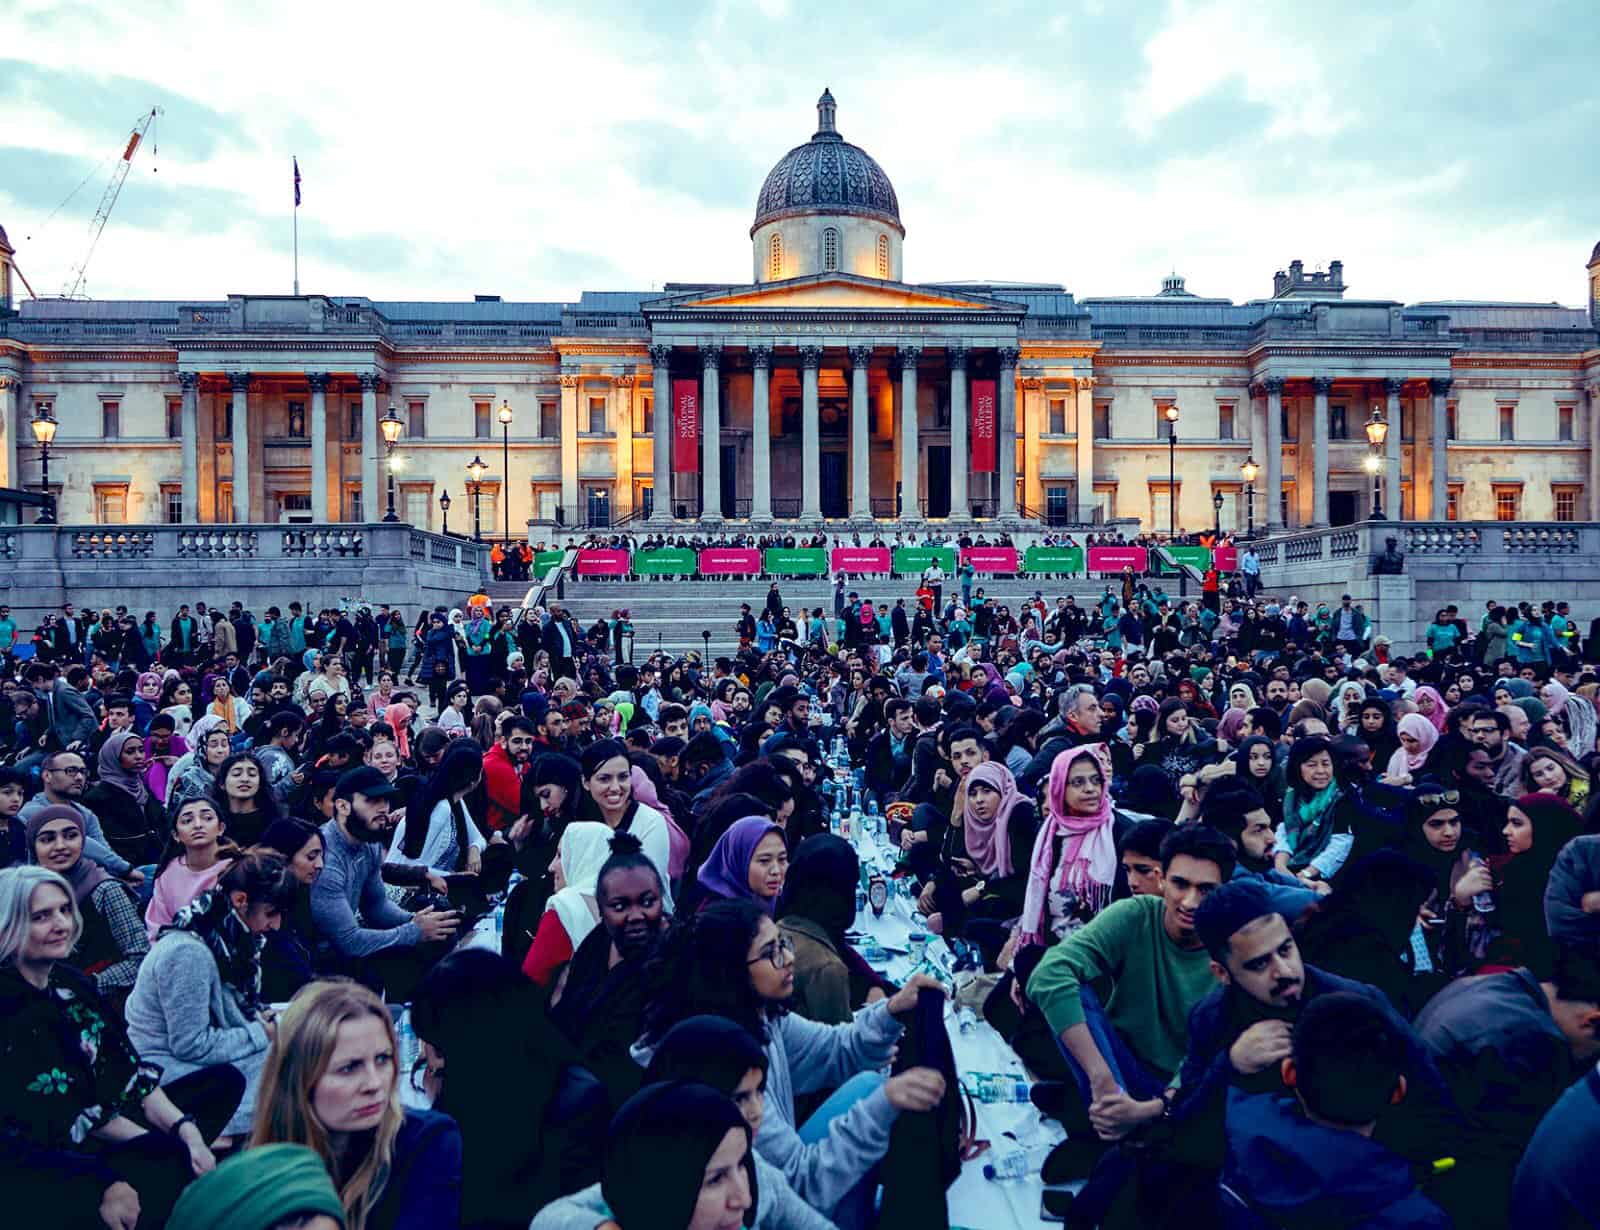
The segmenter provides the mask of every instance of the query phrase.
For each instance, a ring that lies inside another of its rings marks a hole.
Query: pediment
[[[693,309],[771,311],[828,309],[922,311],[1021,312],[1021,306],[981,296],[959,294],[948,290],[849,275],[822,275],[765,284],[723,288],[713,292],[676,296],[644,305],[646,309],[669,306],[675,310]]]

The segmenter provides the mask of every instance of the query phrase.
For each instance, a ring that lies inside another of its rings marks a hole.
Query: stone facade
[[[62,523],[362,522],[382,516],[392,474],[398,515],[422,528],[445,529],[439,496],[451,494],[450,529],[474,529],[468,463],[484,462],[478,516],[485,537],[638,519],[732,521],[996,520],[1079,525],[1133,517],[1148,529],[1316,527],[1364,518],[1374,495],[1365,425],[1379,409],[1390,426],[1377,481],[1385,512],[1409,519],[1600,520],[1600,287],[1600,247],[1587,265],[1588,308],[1508,303],[1407,303],[1350,297],[1341,263],[1311,273],[1297,260],[1272,278],[1271,295],[1239,304],[1189,293],[1175,274],[1152,296],[1079,298],[1057,283],[906,283],[898,200],[881,167],[839,135],[826,93],[813,139],[784,156],[763,188],[751,232],[753,281],[744,285],[669,285],[660,292],[584,292],[576,302],[377,302],[357,297],[241,295],[206,302],[18,300],[11,288],[11,247],[0,234],[0,486],[39,488],[44,474],[29,420],[43,412],[58,423],[49,470]],[[696,383],[699,439],[695,467],[671,466],[673,381]],[[994,380],[998,450],[992,472],[973,468],[972,390]],[[406,424],[390,464],[378,425],[390,406]]]

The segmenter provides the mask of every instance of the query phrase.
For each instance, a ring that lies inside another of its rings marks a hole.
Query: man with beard
[[[595,899],[601,925],[589,933],[554,981],[547,1010],[551,1020],[582,1054],[584,1065],[604,1083],[614,1105],[619,1105],[638,1090],[643,1073],[629,1050],[642,1031],[641,1017],[650,993],[646,967],[666,926],[663,886],[658,872],[631,834],[619,833],[611,839],[612,853],[597,874]]]
[[[522,784],[535,747],[535,729],[533,723],[521,715],[511,715],[502,720],[496,741],[484,756],[484,786],[488,805],[487,826],[498,832],[513,825],[521,814]]]
[[[458,912],[430,907],[411,913],[400,908],[386,894],[382,874],[384,853],[394,826],[389,803],[402,792],[374,767],[362,766],[341,774],[334,791],[334,817],[321,827],[325,850],[323,871],[311,887],[311,913],[319,937],[368,982],[377,982],[394,1002],[406,1001],[428,966],[441,955],[461,924]]]

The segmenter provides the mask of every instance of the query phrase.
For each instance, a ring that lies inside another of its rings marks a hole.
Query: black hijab
[[[673,1083],[648,1086],[625,1102],[612,1121],[603,1163],[601,1190],[605,1202],[623,1230],[685,1230],[693,1216],[705,1168],[730,1131],[739,1130],[749,1143],[749,1127],[729,1096],[703,1084]],[[752,1200],[743,1220],[747,1227],[754,1225],[758,1200],[754,1162],[748,1150],[744,1162]]]
[[[849,842],[830,834],[818,834],[802,841],[792,855],[778,912],[779,919],[793,916],[804,917],[820,926],[841,951],[846,947],[845,933],[855,921],[855,895],[860,873],[858,856]]]

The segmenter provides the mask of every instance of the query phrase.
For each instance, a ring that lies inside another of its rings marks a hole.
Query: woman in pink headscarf
[[[1444,734],[1449,707],[1438,690],[1431,686],[1425,685],[1417,687],[1412,698],[1417,705],[1418,713],[1432,724],[1438,734]]]
[[[383,712],[384,721],[392,727],[395,733],[397,748],[402,762],[408,762],[410,757],[409,734],[414,711],[408,702],[402,700],[389,704]]]
[[[941,934],[961,934],[967,918],[1005,920],[1017,917],[1023,907],[1028,881],[1028,868],[1038,828],[1035,805],[1020,792],[1011,771],[1000,761],[989,761],[975,767],[960,785],[954,809],[955,819],[944,836],[940,870],[931,883],[929,929]],[[993,947],[997,948],[1003,935],[997,932]]]
[[[631,782],[633,798],[658,811],[664,818],[667,825],[669,845],[668,876],[674,880],[680,878],[688,864],[692,844],[690,839],[676,822],[670,810],[660,801],[655,781],[636,763],[631,770]]]
[[[1418,712],[1402,716],[1397,725],[1400,746],[1392,756],[1383,775],[1383,781],[1389,785],[1402,786],[1410,785],[1420,775],[1429,753],[1438,739],[1439,732],[1428,719]]]
[[[1019,928],[1021,944],[1045,946],[1087,922],[1110,902],[1118,870],[1111,794],[1112,764],[1106,745],[1097,743],[1064,750],[1052,763],[1046,795],[1046,814],[1033,846]]]

